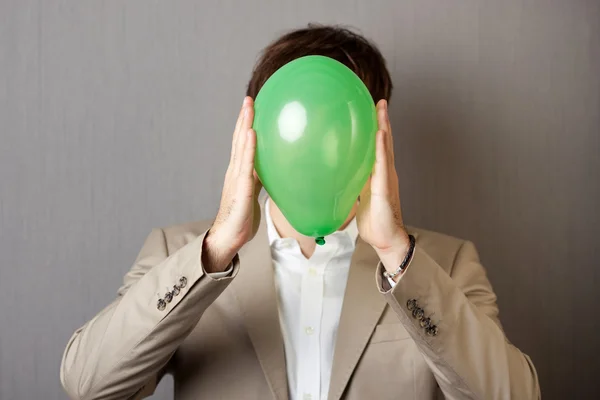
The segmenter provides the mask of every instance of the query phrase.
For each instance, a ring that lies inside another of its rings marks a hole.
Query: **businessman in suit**
[[[471,242],[403,225],[387,103],[392,93],[392,83],[382,55],[372,43],[356,33],[337,27],[311,25],[280,37],[265,49],[253,72],[233,134],[231,155],[216,219],[152,230],[113,302],[72,335],[63,356],[60,380],[72,399],[138,399],[150,395],[165,372],[174,375],[176,399],[291,399],[295,400],[344,399],[540,399],[537,375],[531,360],[507,340],[499,321],[496,297]],[[376,161],[373,172],[344,225],[321,246],[296,232],[270,198],[259,201],[260,183],[253,169],[256,139],[253,129],[253,99],[268,77],[287,62],[310,53],[331,57],[347,65],[364,81],[377,105]]]

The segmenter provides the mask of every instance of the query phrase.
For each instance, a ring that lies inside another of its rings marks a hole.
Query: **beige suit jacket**
[[[138,399],[150,395],[165,372],[174,375],[175,399],[288,399],[284,347],[279,324],[273,275],[264,217],[258,235],[235,257],[232,277],[214,279],[205,273],[201,264],[202,241],[211,222],[199,222],[152,231],[113,302],[77,331],[69,341],[63,357],[60,379],[72,399]],[[352,260],[337,337],[328,399],[432,399],[444,397],[450,399],[538,399],[540,394],[536,372],[530,359],[507,340],[500,325],[496,298],[472,243],[428,231],[411,229],[417,240],[415,253],[407,271],[392,291],[384,279],[377,255],[369,245],[359,239]],[[413,298],[438,327],[437,335],[429,336],[407,306]],[[162,311],[156,302],[165,295],[166,289],[180,284],[182,277],[185,284]]]

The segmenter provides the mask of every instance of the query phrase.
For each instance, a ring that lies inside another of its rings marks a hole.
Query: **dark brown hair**
[[[247,95],[255,98],[262,86],[271,75],[285,64],[297,58],[309,55],[320,55],[332,58],[344,64],[360,77],[370,92],[374,102],[384,99],[389,100],[391,96],[393,86],[385,60],[376,45],[361,35],[343,27],[310,24],[305,28],[294,30],[280,37],[265,48],[255,66],[247,88]]]

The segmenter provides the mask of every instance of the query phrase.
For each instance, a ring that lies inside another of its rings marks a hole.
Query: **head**
[[[390,101],[393,85],[385,60],[376,45],[363,36],[347,28],[336,26],[329,26],[314,24],[309,24],[306,28],[296,29],[285,34],[268,45],[262,52],[255,66],[250,80],[248,84],[246,94],[254,99],[268,78],[280,68],[289,62],[301,57],[311,55],[319,55],[332,58],[340,62],[349,68],[362,80],[369,91],[375,103],[383,99]],[[284,222],[283,216],[275,204],[272,208],[273,220]],[[344,226],[354,217],[356,206],[351,212]],[[278,225],[278,229],[286,229]]]
[[[247,95],[254,99],[263,85],[271,75],[288,62],[301,57],[311,55],[319,55],[332,58],[340,62],[349,68],[363,81],[370,92],[375,103],[382,99],[390,100],[393,88],[391,78],[385,60],[376,45],[361,35],[343,27],[309,24],[308,27],[294,30],[285,34],[274,41],[263,50],[259,59],[255,66],[247,88]]]

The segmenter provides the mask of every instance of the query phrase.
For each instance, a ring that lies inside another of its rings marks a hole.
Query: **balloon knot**
[[[325,240],[324,237],[320,236],[322,237],[317,237],[315,240],[316,244],[320,245],[324,245],[325,244]]]

